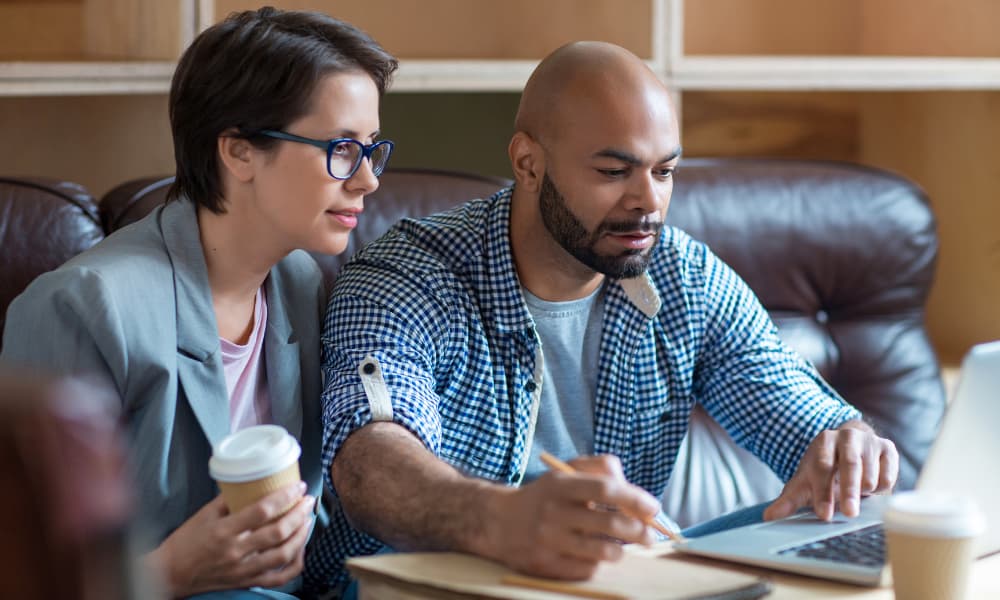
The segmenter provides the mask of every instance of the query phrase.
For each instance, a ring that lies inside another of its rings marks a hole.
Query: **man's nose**
[[[630,189],[626,204],[626,209],[640,211],[645,214],[652,213],[660,213],[665,209],[670,197],[672,186],[672,179],[665,182],[658,180],[648,173],[636,177],[634,184]]]

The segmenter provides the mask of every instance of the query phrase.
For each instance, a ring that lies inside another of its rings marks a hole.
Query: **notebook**
[[[499,564],[474,556],[455,553],[393,553],[348,559],[347,565],[353,575],[359,580],[363,597],[426,598],[485,598],[511,600],[558,600],[576,597],[609,600],[655,600],[694,599],[740,600],[758,598],[770,592],[770,583],[758,577],[711,566],[658,556],[640,548],[627,551],[622,561],[602,563],[591,580],[580,582],[568,582],[522,576]]]
[[[783,520],[751,525],[692,539],[674,547],[683,552],[864,585],[878,585],[883,579],[885,560],[881,515],[887,503],[887,496],[873,496],[862,500],[860,516],[850,520],[838,512],[830,522],[824,522],[807,510]],[[957,392],[946,413],[940,430],[916,485],[917,490],[963,494],[974,499],[987,519],[987,532],[977,540],[976,555],[981,556],[1000,551],[1000,473],[993,462],[1000,453],[1000,437],[996,433],[1000,423],[1000,341],[974,346],[963,360]]]

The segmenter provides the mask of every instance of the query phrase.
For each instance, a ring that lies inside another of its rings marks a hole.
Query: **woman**
[[[323,14],[265,9],[235,14],[202,33],[182,56],[173,79],[169,103],[177,172],[169,203],[35,282],[10,306],[3,344],[3,358],[56,371],[93,374],[115,388],[121,397],[137,481],[140,517],[152,539],[146,561],[157,568],[173,597],[211,591],[296,586],[313,521],[315,499],[321,494],[319,326],[326,301],[320,271],[307,252],[342,253],[362,209],[363,197],[375,190],[393,144],[376,140],[379,132],[378,105],[398,63],[365,33]],[[212,445],[231,431],[261,423],[281,424],[300,440],[303,450],[300,466],[304,482],[278,491],[233,515],[228,513],[207,470]],[[228,593],[273,597],[272,591]],[[294,502],[295,507],[280,517],[280,509]]]

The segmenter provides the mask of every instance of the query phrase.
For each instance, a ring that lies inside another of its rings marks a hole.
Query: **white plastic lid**
[[[985,532],[987,522],[974,501],[967,497],[943,493],[918,492],[912,491],[893,495],[883,516],[885,530],[922,536],[953,538],[979,536]]]
[[[210,475],[214,480],[235,483],[255,480],[277,473],[299,459],[301,451],[298,441],[279,425],[261,425],[247,428],[229,435],[215,446],[209,464]]]

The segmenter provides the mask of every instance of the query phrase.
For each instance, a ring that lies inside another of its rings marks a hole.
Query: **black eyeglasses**
[[[357,140],[350,138],[338,138],[326,141],[308,138],[280,131],[270,130],[261,130],[257,133],[268,137],[311,145],[326,150],[327,156],[327,170],[330,176],[338,180],[346,180],[351,178],[356,172],[365,158],[370,159],[372,171],[375,176],[380,176],[384,170],[394,147],[393,141],[381,140],[367,145]]]

